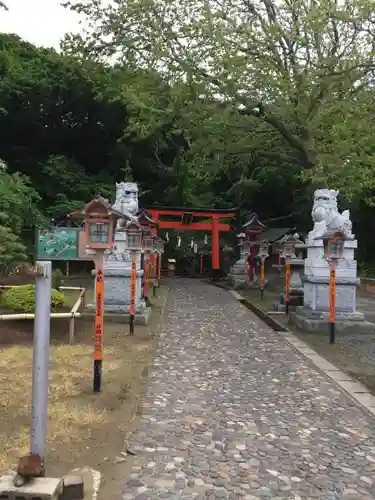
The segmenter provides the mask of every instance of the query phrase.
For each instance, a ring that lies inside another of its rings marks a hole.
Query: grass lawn
[[[153,335],[159,323],[168,292],[167,288],[160,287],[157,298],[152,298],[154,307],[150,325],[146,327],[136,326],[134,337],[128,336],[128,325],[108,322],[104,330],[104,355],[101,394],[92,394],[93,335],[94,329],[93,318],[77,318],[76,345],[67,345],[68,335],[68,320],[51,320],[51,334],[46,469],[49,476],[60,476],[75,467],[89,466],[100,470],[104,476],[104,484],[113,483],[112,471],[108,464],[114,464],[124,448],[124,435],[136,424],[139,404],[150,365],[154,355],[154,344]],[[0,333],[0,474],[15,468],[19,457],[29,453],[29,439],[31,416],[32,354],[33,321],[3,321]],[[71,298],[76,300],[80,292],[76,291]]]

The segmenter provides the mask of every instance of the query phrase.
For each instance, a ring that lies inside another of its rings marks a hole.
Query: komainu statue
[[[115,204],[112,206],[131,219],[137,219],[137,215],[139,211],[138,198],[138,187],[136,183],[121,182],[116,184],[116,199]]]
[[[339,213],[337,203],[337,198],[339,191],[331,189],[317,189],[314,194],[314,202],[311,214],[314,224],[313,230],[309,234],[310,239],[318,239],[323,237],[328,232],[339,230],[343,232],[347,240],[353,240],[355,237],[352,232],[352,223],[350,219],[350,214],[349,210],[345,210],[342,214]]]

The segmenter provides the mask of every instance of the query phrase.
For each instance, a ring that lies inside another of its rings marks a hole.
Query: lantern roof
[[[82,210],[76,211],[70,214],[71,217],[84,217],[88,215],[100,217],[107,216],[107,217],[112,216],[116,218],[124,218],[124,214],[117,210],[112,207],[108,200],[102,197],[97,198],[93,199],[89,202],[86,205]]]
[[[323,240],[328,239],[336,239],[334,238],[341,239],[346,239],[345,237],[345,233],[342,231],[338,229],[333,229],[335,230],[328,231],[324,234],[322,238]]]

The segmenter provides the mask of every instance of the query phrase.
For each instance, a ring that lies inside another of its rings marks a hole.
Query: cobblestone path
[[[225,291],[205,284],[184,280],[176,282],[170,296],[165,323],[160,334],[159,346],[143,408],[143,416],[137,432],[131,437],[130,444],[135,453],[131,475],[124,488],[123,500],[168,499],[242,499],[251,500],[286,499],[363,500],[375,498],[375,421],[313,366]]]

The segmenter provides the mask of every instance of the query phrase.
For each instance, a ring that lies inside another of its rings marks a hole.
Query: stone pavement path
[[[150,385],[143,406],[143,415],[137,432],[130,438],[130,447],[135,453],[131,475],[124,486],[123,500],[168,499],[216,500],[225,498],[250,500],[283,499],[366,500],[375,498],[375,420],[359,407],[331,381],[225,291],[203,283],[182,280],[176,282],[170,295],[166,320],[160,334],[158,353],[150,377]]]

